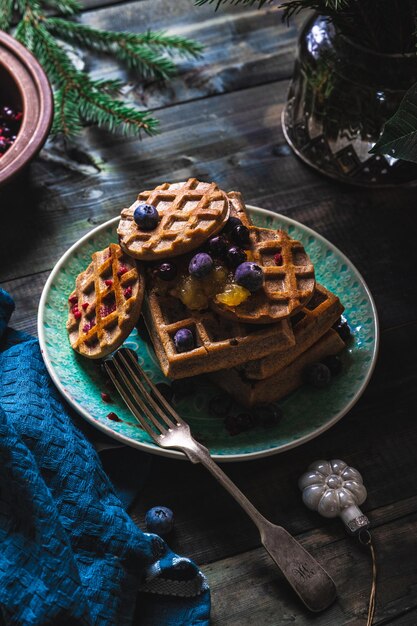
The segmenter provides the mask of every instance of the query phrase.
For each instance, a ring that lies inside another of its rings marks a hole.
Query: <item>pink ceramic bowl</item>
[[[53,98],[49,83],[44,71],[38,62],[27,49],[6,33],[0,30],[0,103],[23,111],[23,116],[21,124],[16,140],[6,152],[0,156],[0,186],[7,182],[22,170],[38,152],[45,142],[49,132],[53,116]]]

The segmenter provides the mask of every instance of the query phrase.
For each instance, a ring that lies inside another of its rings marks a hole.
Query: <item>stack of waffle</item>
[[[131,306],[132,316],[139,316],[141,295],[135,286],[140,285],[143,269],[147,276],[142,313],[163,373],[172,380],[204,374],[244,405],[250,406],[276,401],[303,384],[303,372],[308,365],[340,352],[345,345],[333,327],[343,312],[343,307],[337,297],[315,281],[314,268],[301,243],[292,239],[286,232],[254,227],[251,223],[240,194],[236,192],[224,193],[214,185],[191,179],[185,183],[164,184],[151,191],[142,192],[132,206],[122,211],[118,231],[121,249],[111,249],[114,257],[121,254],[137,261],[138,275],[129,277],[136,291],[135,306]],[[239,305],[232,306],[212,297],[204,309],[188,308],[179,297],[174,283],[162,285],[155,277],[155,262],[172,261],[180,268],[187,268],[191,252],[198,252],[208,239],[222,231],[231,217],[239,219],[250,232],[246,258],[262,269],[264,284]],[[68,326],[72,347],[86,356],[97,358],[101,356],[95,342],[89,354],[79,336],[91,343],[91,332],[96,337],[96,331],[81,332],[81,323],[74,318],[72,293]],[[156,208],[159,215],[159,225],[149,233],[140,230],[132,217],[138,204],[144,201]],[[178,331],[185,329],[191,331],[195,344],[188,350],[179,351],[174,338]],[[101,319],[100,329],[106,328],[106,319],[102,320],[103,307],[99,306],[93,319]],[[76,292],[79,300],[85,279],[85,273],[78,278]],[[127,332],[119,332],[111,348],[117,349]],[[120,266],[113,262],[112,279],[116,284]],[[119,298],[122,304],[126,309],[126,298]],[[88,276],[90,283],[92,270],[90,265]],[[128,266],[125,258],[122,266]]]

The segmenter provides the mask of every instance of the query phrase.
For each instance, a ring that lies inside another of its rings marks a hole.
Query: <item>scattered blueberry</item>
[[[147,532],[158,534],[163,536],[169,534],[172,530],[174,523],[174,516],[172,510],[164,506],[155,506],[146,512],[145,519],[146,528]]]
[[[158,278],[165,281],[170,281],[174,279],[177,275],[177,268],[175,264],[168,262],[164,262],[155,268],[155,272]]]
[[[194,378],[185,378],[172,381],[171,388],[173,392],[174,396],[177,401],[190,394],[193,390]]]
[[[249,246],[250,242],[249,229],[242,224],[237,224],[230,232],[230,236],[233,242],[238,245],[245,248]]]
[[[264,276],[263,269],[256,264],[252,262],[242,262],[236,269],[234,276],[236,283],[244,287],[252,292],[256,291],[262,287]]]
[[[189,273],[193,276],[197,278],[202,278],[206,276],[212,272],[214,265],[213,261],[210,255],[206,253],[202,252],[193,256],[189,264]]]
[[[116,413],[112,412],[109,412],[106,417],[110,420],[113,421],[118,422],[122,422],[122,421]]]
[[[324,388],[330,383],[331,379],[331,372],[329,368],[325,364],[321,363],[314,363],[306,367],[305,372],[305,378],[308,383],[315,387],[320,388]]]
[[[179,353],[190,351],[195,347],[195,343],[193,334],[191,330],[185,328],[177,331],[174,336],[174,343],[177,350]]]
[[[235,226],[242,225],[241,219],[237,218],[238,217],[230,216],[223,229],[226,234],[229,234]]]
[[[144,203],[140,203],[135,209],[134,214],[134,220],[139,227],[140,228],[145,231],[150,231],[155,229],[158,224],[159,219],[159,215],[157,209],[153,206],[149,204]]]
[[[229,415],[224,419],[225,426],[229,433],[232,436],[248,430],[254,426],[257,420],[251,414],[247,413],[241,413],[237,415]]]
[[[235,269],[239,265],[243,263],[247,260],[246,252],[239,247],[233,246],[228,249],[226,253],[225,259],[226,263],[230,268]]]
[[[156,384],[156,387],[161,394],[167,402],[171,402],[174,393],[172,389],[171,385],[162,382]]]
[[[351,335],[351,330],[347,321],[345,317],[341,316],[339,320],[333,325],[333,327],[339,335],[343,341],[347,341],[351,339],[352,333]]]
[[[209,411],[210,413],[220,417],[226,417],[232,405],[233,399],[227,394],[223,394],[212,397],[209,402]]]
[[[334,376],[340,373],[343,367],[342,361],[338,355],[330,355],[323,359],[322,363],[328,367],[332,375],[333,376]]]
[[[229,246],[228,241],[224,235],[218,235],[209,239],[208,244],[208,249],[211,254],[215,257],[223,257],[226,252]]]
[[[259,422],[265,427],[275,426],[283,416],[283,412],[280,406],[276,404],[264,404],[256,407],[256,412]]]

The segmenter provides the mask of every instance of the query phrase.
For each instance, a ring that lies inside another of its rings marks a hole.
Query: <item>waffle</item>
[[[295,346],[284,352],[281,352],[248,362],[242,368],[242,372],[247,379],[263,379],[271,376],[275,373],[280,371],[317,341],[337,320],[343,312],[344,308],[338,297],[317,283],[313,296],[301,311],[290,319],[296,342]]]
[[[137,200],[131,207],[122,210],[121,217],[117,230],[120,244],[126,253],[137,259],[148,260],[157,260],[181,255],[195,249],[210,237],[222,229],[229,216],[229,202],[226,194],[213,183],[204,183],[192,178],[185,182],[172,184],[165,183],[150,191],[145,191],[139,194]],[[138,227],[133,218],[135,208],[142,202],[149,203],[157,209],[160,219],[156,228],[151,231],[144,231]]]
[[[231,191],[227,193],[230,203],[230,216],[236,217],[240,219],[243,225],[249,228],[252,224],[251,220],[246,211],[246,207],[243,200],[242,196],[240,192]]]
[[[92,255],[92,261],[85,271],[78,275],[74,289],[69,298],[69,314],[67,324],[70,342],[73,349],[84,356],[93,359],[102,358],[118,348],[130,333],[139,318],[144,292],[144,274],[134,261],[123,253],[119,245],[110,243],[109,247]]]
[[[263,287],[253,294],[239,306],[233,307],[212,300],[211,307],[220,315],[247,323],[259,324],[275,322],[295,314],[306,304],[312,296],[315,288],[314,267],[300,242],[290,238],[286,231],[266,229],[253,226],[249,228],[251,243],[250,251],[253,261],[263,269],[265,278]],[[276,265],[274,258],[277,253],[282,254],[282,265]]]
[[[236,368],[211,373],[209,376],[212,381],[233,397],[236,401],[245,406],[250,407],[261,404],[266,404],[278,401],[302,385],[305,367],[328,356],[337,354],[343,350],[345,344],[336,331],[330,329],[319,340],[284,368],[270,377],[263,380],[249,380]]]
[[[163,372],[168,377],[178,379],[242,364],[255,356],[259,357],[291,347],[295,343],[290,324],[286,319],[273,325],[257,327],[226,320],[210,310],[202,312],[190,311],[175,297],[168,295],[161,295],[154,285],[150,285],[145,296],[143,311],[144,318]],[[176,332],[183,328],[189,328],[194,334],[196,346],[192,351],[177,353],[173,339]]]

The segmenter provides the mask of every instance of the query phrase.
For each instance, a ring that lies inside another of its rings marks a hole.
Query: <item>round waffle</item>
[[[67,326],[70,342],[73,349],[84,356],[93,359],[102,358],[118,348],[131,332],[139,317],[143,298],[145,281],[142,269],[136,265],[135,261],[124,254],[119,245],[111,244],[107,248],[92,255],[92,261],[85,271],[79,274],[76,279],[75,288],[69,298],[69,312]]]
[[[220,315],[243,322],[256,324],[271,323],[290,316],[301,310],[308,302],[312,296],[315,288],[315,280],[314,267],[300,242],[290,238],[288,234],[281,230],[272,230],[253,226],[249,228],[251,244],[249,252],[253,261],[263,269],[264,275],[264,283],[261,289],[252,294],[240,305],[233,307],[212,300],[210,306]],[[282,255],[278,265],[276,261],[276,255]]]
[[[165,183],[150,191],[145,191],[139,194],[137,200],[131,207],[122,210],[121,217],[117,230],[121,247],[131,256],[137,259],[148,260],[155,260],[177,256],[195,249],[211,236],[220,231],[229,217],[229,201],[226,194],[213,183],[204,183],[192,178],[187,181],[173,184]],[[153,205],[157,209],[159,216],[159,223],[153,231],[145,231],[140,229],[134,220],[134,212],[137,206],[143,202]]]

